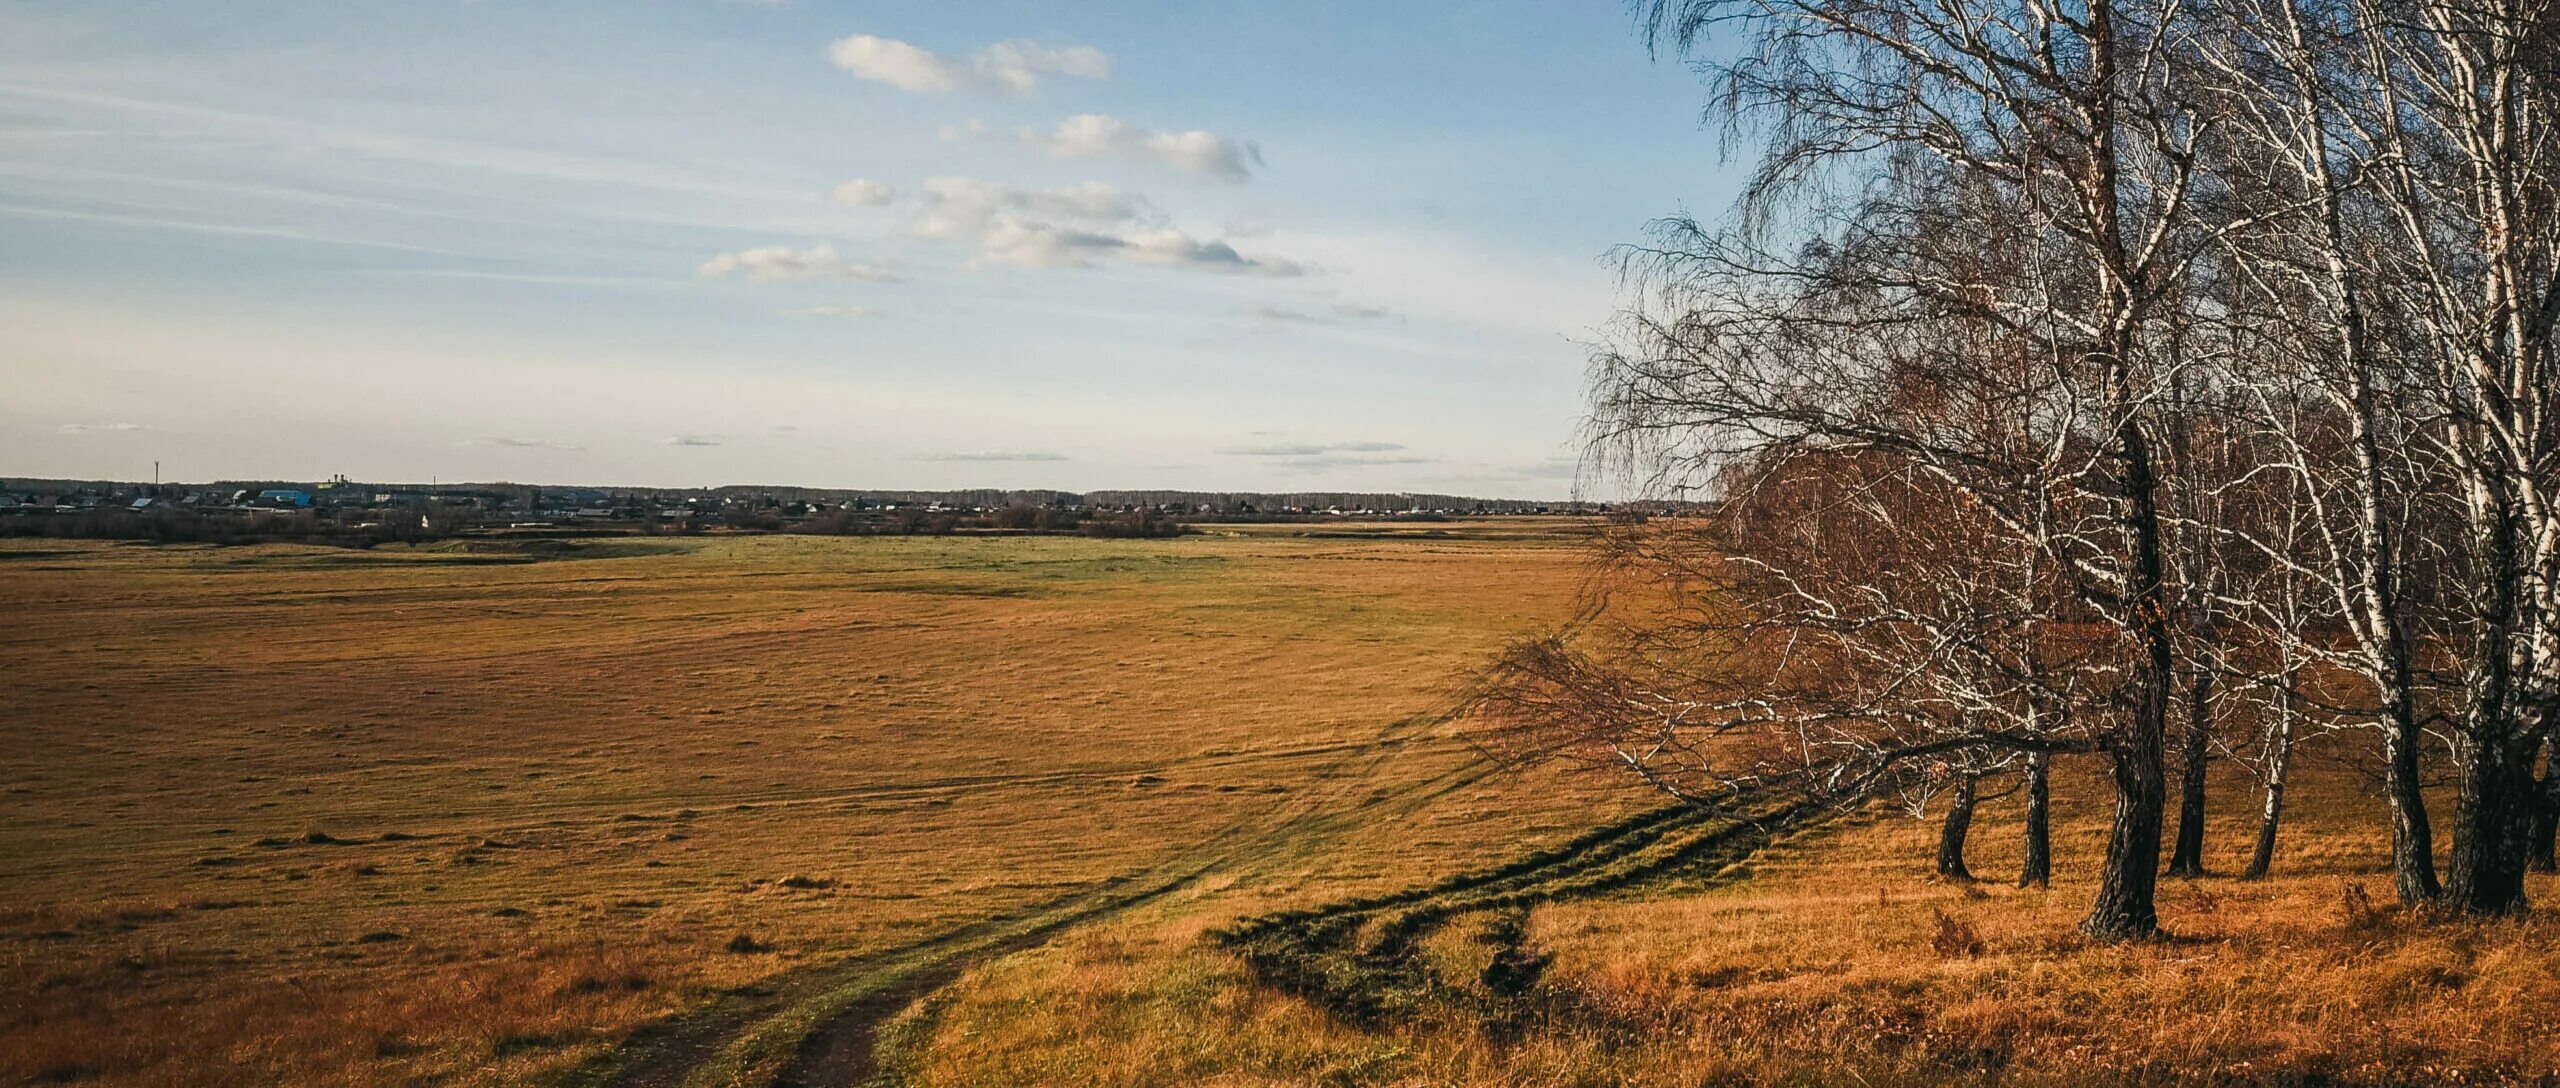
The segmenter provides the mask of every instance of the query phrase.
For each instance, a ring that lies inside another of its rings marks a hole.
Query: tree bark
[[[1966,864],[1964,854],[1978,798],[1979,775],[1967,774],[1958,779],[1943,822],[1936,863],[1938,875],[1949,879],[1971,882],[1974,878]]]
[[[2520,751],[2501,736],[2481,737],[2476,732],[2466,745],[2469,751],[2455,808],[2455,826],[2445,892],[2448,905],[2470,914],[2503,915],[2522,912],[2527,905],[2524,889],[2532,817],[2538,786],[2531,772],[2529,750]]]
[[[2530,648],[2519,629],[2525,601],[2521,515],[2505,480],[2475,480],[2474,506],[2484,530],[2483,547],[2489,567],[2478,642],[2477,665],[2458,754],[2461,772],[2445,892],[2448,906],[2470,914],[2497,915],[2517,913],[2526,907],[2523,888],[2532,815],[2539,794],[2530,763],[2541,734],[2521,687],[2530,669]]]
[[[2412,906],[2438,899],[2442,890],[2435,867],[2431,819],[2423,796],[2418,755],[2420,738],[2407,658],[2395,654],[2392,717],[2385,727],[2386,781],[2391,803],[2393,827],[2392,854],[2396,889],[2401,905]]]
[[[2018,883],[2020,887],[2048,887],[2051,873],[2049,754],[2035,751],[2028,758],[2025,784],[2026,802],[2023,861]]]
[[[2560,845],[2560,747],[2546,736],[2542,756],[2544,767],[2537,789],[2528,850],[2529,867],[2532,871],[2549,873],[2560,869],[2560,852],[2554,849]]]
[[[2109,941],[2148,938],[2158,933],[2156,893],[2166,794],[2164,739],[2174,661],[2172,637],[2166,614],[2162,545],[2156,501],[2156,485],[2147,440],[2136,421],[2127,418],[2120,426],[2119,455],[2123,465],[2124,527],[2134,562],[2128,601],[2146,659],[2133,677],[2134,707],[2109,747],[2116,803],[2097,901],[2081,929],[2094,938]]]
[[[2263,783],[2264,794],[2260,825],[2252,857],[2243,875],[2243,880],[2262,880],[2269,874],[2278,840],[2293,744],[2293,731],[2289,716],[2273,728],[2267,752]]]
[[[2212,705],[2215,677],[2209,668],[2198,667],[2190,686],[2187,724],[2184,732],[2179,817],[2169,869],[2170,875],[2192,877],[2206,873],[2202,861]]]

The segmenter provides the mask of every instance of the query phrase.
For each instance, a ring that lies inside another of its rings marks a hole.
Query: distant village
[[[573,487],[487,483],[414,485],[358,482],[339,476],[322,481],[225,481],[202,485],[0,478],[0,535],[212,541],[316,538],[358,544],[464,535],[539,534],[607,535],[728,530],[863,534],[1079,532],[1107,536],[1169,536],[1186,523],[1348,519],[1438,519],[1492,516],[1592,517],[1620,512],[1607,504],[1486,499],[1413,493],[1071,492],[1040,490],[879,491],[741,486],[695,489]],[[1672,507],[1649,503],[1645,512],[1676,513]]]

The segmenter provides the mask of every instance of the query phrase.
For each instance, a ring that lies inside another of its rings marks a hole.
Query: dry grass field
[[[1762,841],[1739,824],[1652,815],[1657,800],[1615,781],[1490,772],[1443,719],[1468,677],[1502,642],[1571,613],[1583,568],[1570,534],[1496,524],[1318,533],[1271,527],[1173,540],[694,538],[341,551],[17,544],[0,551],[8,742],[0,756],[0,1084],[760,1084],[873,1065],[908,1085],[2547,1084],[2560,1068],[2560,923],[2440,924],[2361,907],[2350,887],[2388,900],[2375,798],[2334,762],[2305,770],[2276,880],[2171,883],[2162,899],[2171,942],[2100,948],[2074,938],[2105,822],[2094,768],[2057,769],[2056,884],[2049,892],[1929,880],[1935,825],[1878,808]],[[2217,783],[2212,867],[2238,870],[2254,799],[2238,781]],[[2016,865],[2015,801],[1985,806],[1973,868],[1991,879]],[[888,1026],[833,1059],[800,1043],[816,1023],[865,1010]],[[1238,921],[1299,910],[1288,944],[1237,944]],[[1487,966],[1536,963],[1524,988]],[[1273,961],[1314,973],[1275,985]]]
[[[8,686],[0,827],[0,1078],[108,1084],[517,1084],[577,1067],[644,1022],[794,969],[908,945],[979,922],[1034,917],[1113,877],[1207,890],[1278,873],[1396,882],[1485,858],[1588,819],[1574,795],[1484,774],[1436,722],[1475,663],[1507,636],[1555,620],[1570,604],[1579,560],[1553,535],[1481,527],[1451,535],[1305,536],[1282,531],[1173,540],[710,538],[606,541],[531,550],[453,545],[409,551],[13,544],[0,553],[0,672]]]
[[[2386,909],[2391,895],[2376,800],[2338,767],[2313,769],[2297,787],[2301,815],[2270,881],[2213,877],[2164,885],[2161,910],[2172,939],[2127,946],[2092,945],[2074,932],[2093,894],[2107,817],[2097,767],[2057,768],[2054,886],[2023,891],[2000,879],[2020,858],[2015,804],[1985,807],[1970,854],[1981,884],[1948,884],[1931,875],[1936,823],[1881,809],[1803,831],[1713,875],[1689,874],[1607,894],[1509,906],[1465,897],[1413,953],[1433,981],[1387,997],[1407,1003],[1382,1024],[1345,1016],[1337,996],[1284,993],[1206,935],[1236,913],[1273,905],[1241,899],[1204,911],[1161,911],[1091,928],[1048,948],[974,969],[918,1017],[906,1083],[942,1088],[1040,1083],[1115,1085],[1676,1086],[1721,1085],[2549,1085],[2560,1077],[2560,922],[2547,913],[2504,922],[2437,922]],[[2216,873],[2238,872],[2252,830],[2245,782],[2222,782],[2208,861]],[[1491,992],[1479,974],[1504,947],[1524,947],[1550,963],[1535,989],[1513,997]],[[1374,964],[1391,912],[1353,929],[1347,959]],[[2536,875],[2531,891],[2547,904],[2560,882]]]

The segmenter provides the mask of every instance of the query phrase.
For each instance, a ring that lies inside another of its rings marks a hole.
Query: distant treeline
[[[944,535],[962,532],[1000,532],[1025,535],[1078,534],[1091,537],[1127,539],[1172,537],[1188,531],[1180,522],[1149,507],[1129,512],[1082,515],[1058,508],[1016,503],[980,515],[930,509],[910,504],[891,511],[840,510],[799,521],[787,521],[769,514],[748,516],[738,528],[826,535]]]
[[[359,521],[316,510],[197,511],[184,508],[106,509],[0,517],[0,538],[82,539],[232,545],[291,542],[364,549],[387,543],[424,543],[455,537],[499,534],[547,536],[692,535],[711,531],[827,535],[942,535],[991,532],[1021,535],[1074,535],[1118,539],[1166,538],[1188,531],[1178,520],[1152,509],[1081,516],[1061,509],[1015,505],[980,514],[934,511],[916,505],[888,511],[840,510],[814,517],[786,518],[770,511],[730,510],[718,518],[574,522],[564,525],[510,526],[472,521],[451,510]]]
[[[707,488],[579,487],[486,482],[437,484],[366,483],[349,485],[361,491],[409,494],[498,495],[585,493],[616,499],[677,502],[690,498],[747,499],[828,503],[912,504],[995,510],[1011,506],[1125,508],[1144,506],[1217,514],[1350,511],[1514,514],[1600,512],[1600,504],[1554,500],[1482,498],[1439,493],[1110,490],[1083,492],[1037,489],[890,490],[749,485],[729,485]],[[176,497],[190,492],[255,493],[269,489],[319,490],[313,481],[221,480],[203,484],[146,484],[124,481],[0,477],[0,492],[47,493],[95,492]]]
[[[309,510],[206,514],[179,508],[144,510],[94,510],[79,513],[0,517],[0,538],[87,539],[234,545],[266,543],[304,543],[363,548],[385,543],[430,541],[452,535],[452,530],[432,528],[415,518],[353,524],[327,518]]]

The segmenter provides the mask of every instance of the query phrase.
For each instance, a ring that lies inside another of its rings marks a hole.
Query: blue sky
[[[813,0],[428,0],[221,4],[0,1],[0,431],[0,474],[45,476],[211,478],[497,479],[599,484],[1414,490],[1545,497],[1570,490],[1583,348],[1618,302],[1604,252],[1660,213],[1722,206],[1731,174],[1696,121],[1700,92],[1687,70],[1648,58],[1615,0],[1502,3],[904,3]]]

